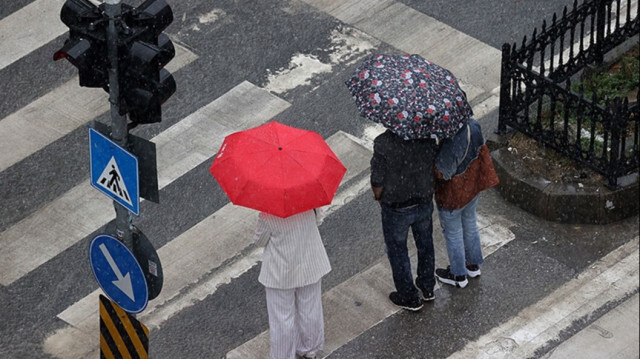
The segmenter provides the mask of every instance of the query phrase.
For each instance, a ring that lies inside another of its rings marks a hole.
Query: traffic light
[[[60,17],[63,23],[69,27],[69,37],[62,48],[54,53],[53,57],[55,61],[65,58],[79,70],[79,80],[80,86],[89,87],[101,87],[108,92],[108,63],[106,37],[106,28],[108,21],[97,7],[87,0],[67,0],[61,10]]]
[[[175,55],[175,48],[167,35],[162,33],[173,21],[173,12],[165,0],[147,0],[136,8],[121,3],[121,13],[116,19],[115,33],[110,36],[116,36],[118,87],[118,110],[120,115],[129,114],[130,128],[142,123],[153,123],[161,121],[161,106],[176,90],[176,84],[173,77],[164,67]],[[105,4],[96,7],[88,0],[67,0],[61,10],[60,17],[63,23],[69,27],[70,34],[63,47],[54,53],[54,60],[65,58],[78,68],[80,86],[91,87],[101,87],[109,93],[109,71],[111,67],[107,41],[107,32],[110,19],[105,13]]]
[[[141,5],[123,17],[130,30],[130,37],[123,39],[124,49],[120,52],[119,65],[121,70],[119,78],[120,82],[121,103],[120,114],[128,113],[133,126],[140,124],[161,122],[161,106],[176,90],[176,84],[174,78],[164,67],[175,55],[175,49],[169,37],[161,32],[174,20],[172,10],[164,0],[147,0]]]

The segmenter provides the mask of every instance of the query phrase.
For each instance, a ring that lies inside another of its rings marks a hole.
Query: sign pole
[[[112,131],[111,135],[112,139],[122,147],[126,149],[128,133],[126,116],[120,115],[119,108],[119,101],[118,62],[118,32],[116,26],[116,19],[120,17],[121,13],[121,4],[120,0],[104,0],[105,12],[109,18],[109,24],[107,30],[107,51],[109,63],[109,91],[110,111],[112,122]],[[132,218],[129,211],[114,201],[114,206],[116,213],[116,235],[129,249],[133,249],[132,229]]]

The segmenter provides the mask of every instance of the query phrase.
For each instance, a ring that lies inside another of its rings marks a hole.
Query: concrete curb
[[[604,185],[586,185],[554,183],[536,175],[520,163],[519,159],[510,153],[506,148],[502,147],[491,152],[495,168],[500,180],[498,187],[499,192],[506,200],[539,217],[552,221],[564,223],[587,224],[605,224],[615,222],[638,214],[639,208],[639,188],[638,177],[636,173],[626,184],[615,190],[611,190]]]

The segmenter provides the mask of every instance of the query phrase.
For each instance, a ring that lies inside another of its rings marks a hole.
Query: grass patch
[[[640,49],[639,45],[635,45],[632,49],[628,51],[617,61],[604,70],[595,72],[585,75],[581,81],[572,85],[573,92],[579,92],[582,86],[586,94],[590,94],[595,93],[599,104],[605,105],[606,101],[619,96],[624,98],[638,90],[638,85],[640,82]]]

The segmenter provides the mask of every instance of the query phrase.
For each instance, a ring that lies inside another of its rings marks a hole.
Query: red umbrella
[[[274,121],[248,130],[234,133],[225,138],[209,170],[234,204],[258,210],[281,217],[286,217],[331,203],[333,197],[346,171],[345,167],[318,133],[287,126]]]

